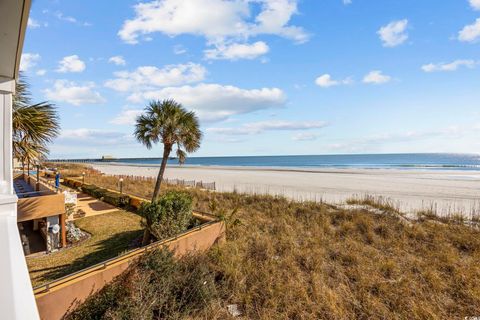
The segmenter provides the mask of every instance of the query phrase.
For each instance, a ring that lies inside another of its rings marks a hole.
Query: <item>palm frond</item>
[[[47,144],[52,142],[55,137],[57,137],[60,131],[60,123],[57,111],[53,104],[46,102],[31,104],[31,98],[28,84],[22,74],[16,85],[16,92],[13,98],[13,111],[12,118],[13,140],[13,150],[16,157],[21,158],[37,152],[37,155],[32,157],[39,158],[48,154]],[[25,151],[30,149],[30,152]]]
[[[181,149],[180,148],[178,145],[177,149],[176,154],[178,161],[180,164],[184,164],[186,159],[186,152]]]
[[[199,127],[199,121],[194,112],[189,112],[179,103],[170,99],[161,101],[151,101],[145,109],[145,113],[137,118],[134,135],[139,142],[143,144],[149,149],[159,142],[169,146],[178,145],[180,150],[184,148],[186,152],[194,152],[199,148],[202,137],[202,133]],[[187,154],[184,152],[183,160]]]

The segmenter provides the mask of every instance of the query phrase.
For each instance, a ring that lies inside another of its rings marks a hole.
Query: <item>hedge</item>
[[[104,194],[103,199],[104,201],[118,207],[124,207],[128,206],[130,201],[130,197],[128,195],[120,194],[113,192],[108,191]]]
[[[81,188],[83,192],[84,192],[94,197],[102,200],[108,203],[118,207],[124,207],[129,205],[130,201],[130,197],[124,194],[120,194],[94,185],[83,185]]]
[[[83,192],[108,203],[118,207],[122,207],[131,206],[136,209],[139,209],[141,205],[145,200],[134,196],[130,196],[125,194],[121,194],[117,192],[111,191],[107,189],[99,187],[95,185],[87,184],[83,184],[79,181],[74,179],[65,178],[63,182],[66,185],[73,188],[77,188],[80,187]]]

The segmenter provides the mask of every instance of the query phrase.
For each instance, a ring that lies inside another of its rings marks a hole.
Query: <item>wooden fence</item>
[[[164,178],[162,182],[168,185],[175,185],[182,186],[191,187],[209,190],[216,190],[216,186],[215,182],[208,182],[192,180],[176,179],[172,179]],[[118,178],[127,179],[131,181],[148,181],[155,182],[156,178],[154,177],[145,176],[125,175],[111,175]]]

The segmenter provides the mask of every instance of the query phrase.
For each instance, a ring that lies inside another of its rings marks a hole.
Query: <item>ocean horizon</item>
[[[480,170],[480,155],[474,154],[438,153],[404,153],[400,154],[350,154],[328,155],[294,155],[272,156],[223,156],[201,157],[187,157],[185,164],[187,166],[215,166],[238,167],[268,167],[291,168],[353,168],[376,169],[415,169],[438,170]],[[122,164],[155,165],[160,163],[161,158],[156,157],[154,158],[123,158],[103,160],[98,160],[98,162],[105,162]],[[168,160],[168,165],[173,165],[178,164],[177,160],[172,158]]]

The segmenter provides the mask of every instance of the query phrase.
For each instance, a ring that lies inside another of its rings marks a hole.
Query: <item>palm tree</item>
[[[48,154],[47,144],[51,142],[59,133],[59,119],[55,106],[47,102],[43,102],[35,104],[31,104],[31,99],[28,85],[22,76],[16,86],[16,91],[13,100],[12,128],[13,130],[13,148],[14,156],[24,162],[30,163],[34,160],[39,160]]]
[[[28,173],[30,170],[30,165],[44,158],[47,153],[48,155],[48,149],[44,145],[33,143],[29,141],[21,141],[17,146],[16,157],[21,161],[23,169],[27,163]]]
[[[151,101],[145,109],[145,113],[141,115],[137,118],[134,134],[137,140],[143,144],[149,149],[159,142],[163,144],[163,156],[151,202],[155,202],[158,198],[160,193],[160,189],[168,159],[173,148],[176,147],[176,153],[179,163],[183,164],[187,154],[196,151],[200,146],[202,135],[199,125],[198,119],[194,112],[189,112],[179,103],[173,100],[164,100],[162,101]],[[143,242],[146,245],[150,239],[150,235],[149,226],[146,227]]]

